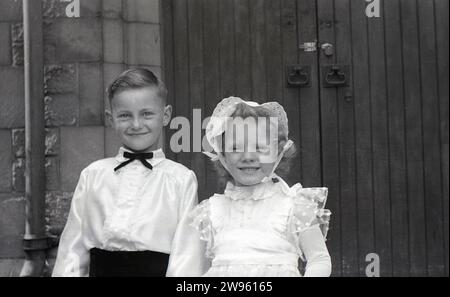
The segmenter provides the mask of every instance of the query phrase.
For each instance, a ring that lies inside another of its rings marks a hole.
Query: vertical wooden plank
[[[311,86],[306,88],[300,88],[299,107],[300,123],[299,132],[301,152],[300,157],[301,179],[305,186],[316,186],[321,185],[321,166],[320,145],[320,120],[319,97],[318,64],[318,52],[305,52],[299,51],[299,65],[311,65]],[[315,1],[300,1],[298,4],[298,38],[299,42],[314,42],[317,38],[317,30],[316,5]]]
[[[442,194],[443,204],[444,255],[445,271],[445,275],[449,277],[449,125],[448,121],[449,115],[449,111],[448,107],[449,101],[449,50],[448,36],[449,32],[449,2],[446,0],[435,0],[435,18],[437,53],[438,81],[440,121],[441,163]]]
[[[405,127],[404,123],[405,119],[403,97],[403,82],[401,42],[400,9],[398,0],[384,2],[383,19],[385,23],[386,70],[387,94],[390,162],[390,185],[391,205],[392,214],[391,218],[392,238],[392,250],[393,276],[409,276],[408,224],[408,210],[407,191],[406,168],[405,133]]]
[[[174,72],[175,76],[174,87],[174,96],[175,100],[174,104],[176,113],[175,116],[182,116],[187,118],[191,118],[191,107],[189,95],[190,94],[189,77],[189,55],[188,36],[189,32],[188,28],[187,11],[187,0],[178,0],[173,2],[173,22],[174,34],[173,32],[174,40]],[[179,152],[176,160],[189,168],[191,167],[190,153],[186,152]]]
[[[418,37],[417,10],[415,1],[401,0],[401,16],[402,38],[403,42],[402,47],[404,64],[403,65],[404,84],[405,114],[407,169],[409,220],[410,276],[425,276],[427,267],[426,260],[426,247],[424,201],[423,168],[422,131],[422,123],[420,93],[419,43]]]
[[[251,59],[250,55],[251,49],[250,16],[250,10],[248,1],[242,0],[234,0],[234,24],[235,46],[235,74],[236,96],[246,99],[250,99],[252,96],[252,89]]]
[[[252,99],[250,100],[260,103],[267,101],[267,88],[266,65],[265,61],[266,53],[265,19],[264,4],[264,0],[248,0],[251,8],[250,11],[251,57],[252,82]]]
[[[189,30],[189,48],[188,52],[189,66],[189,79],[190,91],[189,95],[191,104],[191,108],[189,116],[191,124],[191,148],[194,149],[201,148],[201,136],[203,135],[195,131],[194,122],[198,122],[201,123],[201,119],[194,119],[193,116],[197,117],[201,114],[193,113],[193,109],[203,109],[204,105],[204,92],[203,71],[204,67],[203,62],[203,11],[202,0],[191,0],[187,3]],[[205,198],[206,178],[206,157],[200,152],[191,152],[191,168],[196,173],[198,182],[198,193],[199,197]]]
[[[235,54],[234,31],[234,0],[224,0],[218,1],[219,13],[220,58],[220,96],[223,98],[231,96],[235,94]]]
[[[359,255],[358,254],[358,235],[355,175],[355,146],[354,123],[354,110],[352,98],[352,87],[350,81],[350,87],[344,87],[338,88],[337,102],[338,114],[339,146],[340,194],[342,206],[340,216],[341,216],[342,268],[342,276],[358,276]],[[338,65],[348,65],[351,63],[352,51],[351,47],[352,43],[350,32],[350,4],[348,0],[335,1],[335,36],[336,40],[335,48],[336,60]]]
[[[288,65],[297,64],[298,62],[298,45],[297,22],[297,11],[296,0],[281,0],[281,26],[283,69]],[[283,103],[288,117],[289,125],[289,138],[293,140],[297,148],[298,155],[301,155],[301,146],[299,134],[300,129],[299,112],[299,92],[298,88],[291,88],[285,87],[282,89]],[[295,160],[292,163],[290,169],[290,173],[286,180],[289,184],[301,181],[299,157],[297,156]],[[283,79],[283,86],[286,86],[287,77],[284,74]]]
[[[338,131],[336,123],[339,122],[338,113],[336,90],[335,88],[326,88],[320,87],[320,103],[322,130],[322,160],[323,184],[329,188],[328,208],[334,213],[333,222],[330,226],[330,234],[328,238],[328,244],[332,260],[334,276],[341,276],[343,268],[346,264],[342,262],[341,236],[342,232],[341,219],[341,214],[342,210],[341,205],[340,189],[339,138]],[[317,9],[319,29],[319,38],[320,43],[328,43],[335,44],[334,27],[334,5],[332,0],[322,0],[317,2]],[[328,57],[320,55],[320,65],[332,64],[336,62],[335,56]]]
[[[168,94],[167,103],[173,107],[173,117],[177,113],[174,109],[175,105],[174,103],[175,99],[174,94],[174,62],[173,64],[174,56],[173,23],[173,0],[161,1],[162,25],[162,36],[163,48],[162,52],[163,56],[162,74],[162,78],[168,90]],[[176,160],[176,154],[173,153],[170,147],[170,140],[174,132],[173,130],[166,128],[165,132],[164,149],[166,157],[172,160]]]
[[[265,5],[266,25],[267,53],[266,60],[267,66],[266,70],[267,84],[267,101],[277,101],[287,110],[288,108],[284,101],[283,94],[283,90],[286,86],[283,80],[284,76],[283,46],[282,25],[282,9],[280,0],[265,0],[264,7]],[[295,170],[291,170],[290,174],[286,176],[281,175],[289,185],[300,181],[298,174]],[[290,136],[295,134],[298,131],[299,127],[295,127],[289,122],[289,129]],[[296,160],[292,160],[292,164],[296,162]],[[292,45],[295,51],[295,44]],[[290,121],[289,114],[288,116],[288,121]]]
[[[368,23],[369,70],[370,86],[369,90],[370,94],[372,127],[372,146],[374,205],[375,217],[375,239],[376,251],[380,257],[381,261],[380,270],[380,275],[385,276],[392,276],[391,233],[390,215],[389,170],[389,150],[387,120],[386,81],[384,38],[383,18],[369,18]]]
[[[297,151],[297,156],[292,161],[290,165],[290,171],[288,176],[284,177],[286,182],[290,185],[300,182],[303,184],[301,177],[300,157],[301,153],[300,132],[300,121],[299,117],[300,113],[299,108],[299,89],[294,87],[287,87],[286,67],[289,65],[293,65],[298,63],[298,25],[299,19],[297,13],[297,2],[294,0],[283,0],[280,2],[281,22],[282,49],[283,67],[284,72],[283,81],[283,99],[284,107],[288,117],[289,129],[289,138],[295,143]],[[299,263],[299,269],[301,274],[304,274],[306,264],[300,260]]]
[[[435,24],[434,7],[434,1],[418,0],[418,20],[420,47],[420,63],[421,85],[423,129],[424,183],[425,205],[427,258],[428,272],[428,276],[440,276],[444,275],[444,258],[443,241],[442,194],[441,176],[440,167],[441,162],[440,153],[440,135],[439,108],[437,67],[436,62],[436,45],[434,25]]]
[[[266,19],[266,37],[267,43],[266,50],[267,48],[265,59],[266,59],[267,95],[267,101],[277,101],[283,104],[282,97],[282,90],[285,86],[283,83],[283,71],[282,48],[281,23],[281,7],[280,0],[264,0],[264,8]]]
[[[219,56],[220,58],[218,31],[218,9],[217,0],[203,0],[203,24],[204,40],[203,51],[204,73],[204,117],[210,117],[216,105],[221,99],[220,96],[220,73]],[[208,160],[206,166],[206,188],[205,195],[202,199],[206,198],[219,191],[217,174],[213,167],[212,162]]]
[[[353,92],[355,123],[356,182],[358,218],[358,228],[359,258],[360,259],[359,272],[360,276],[365,276],[365,258],[367,254],[375,252],[373,197],[373,169],[371,159],[371,144],[370,99],[367,87],[369,83],[368,62],[369,64],[368,51],[367,28],[367,19],[364,13],[365,9],[365,3],[358,0],[352,0],[350,9],[351,13],[352,59],[352,72]]]

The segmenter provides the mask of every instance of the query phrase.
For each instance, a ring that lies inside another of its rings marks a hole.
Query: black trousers
[[[168,266],[169,254],[151,251],[108,251],[96,248],[90,249],[90,265],[89,276],[92,277],[164,277]]]

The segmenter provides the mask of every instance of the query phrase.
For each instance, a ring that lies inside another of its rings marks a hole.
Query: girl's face
[[[249,186],[261,183],[262,179],[270,174],[274,165],[277,154],[278,145],[277,140],[270,132],[270,129],[258,129],[256,122],[237,123],[228,126],[224,136],[224,157],[227,168],[237,186]]]

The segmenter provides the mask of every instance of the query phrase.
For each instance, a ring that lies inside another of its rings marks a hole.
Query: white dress
[[[195,229],[189,226],[188,215],[197,204],[197,182],[195,174],[185,166],[165,158],[161,149],[153,152],[154,158],[147,160],[153,167],[152,171],[147,168],[137,159],[115,172],[114,168],[126,160],[123,156],[125,149],[121,148],[116,157],[99,160],[91,164],[81,172],[79,181],[72,199],[71,208],[65,228],[61,236],[57,257],[52,276],[89,276],[90,249],[97,248],[112,251],[143,251],[147,250],[170,254],[166,276],[200,276],[206,269],[202,247],[204,246],[198,237]]]
[[[272,276],[301,276],[298,269],[299,256],[307,261],[305,276],[329,276],[331,272],[331,261],[325,242],[330,212],[324,208],[327,196],[327,188],[302,188],[299,183],[290,188],[280,177],[278,182],[269,181],[250,187],[238,187],[229,182],[223,194],[216,194],[210,198],[201,202],[191,213],[192,224],[200,233],[200,238],[206,242],[206,256],[210,258],[212,265],[204,276],[232,277],[247,276]]]

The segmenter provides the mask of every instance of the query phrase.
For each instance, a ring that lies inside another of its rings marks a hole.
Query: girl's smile
[[[259,167],[238,167],[238,169],[247,174],[253,174],[258,170],[261,168]]]

